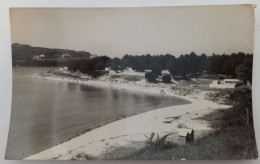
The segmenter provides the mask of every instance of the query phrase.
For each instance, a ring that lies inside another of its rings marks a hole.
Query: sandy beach
[[[191,102],[190,104],[169,107],[153,110],[110,123],[95,129],[75,138],[46,150],[28,157],[24,160],[35,160],[56,159],[60,160],[71,159],[75,159],[77,155],[83,153],[90,157],[102,159],[104,154],[117,148],[118,147],[126,146],[133,147],[142,147],[147,139],[153,132],[161,136],[167,134],[171,134],[167,139],[179,144],[183,144],[183,137],[178,136],[182,133],[190,129],[195,130],[195,139],[199,138],[213,131],[208,122],[198,118],[217,110],[230,108],[231,106],[221,104],[207,100],[205,98],[206,91],[195,91],[185,95],[181,94],[181,90],[172,89],[173,84],[165,84],[161,85],[160,83],[154,84],[146,82],[145,79],[138,81],[128,81],[123,79],[111,80],[111,74],[106,75],[94,80],[88,77],[83,77],[79,79],[75,78],[69,78],[56,76],[51,73],[49,74],[37,74],[32,77],[50,80],[57,80],[102,87],[108,87],[125,90],[127,92],[144,92],[149,94],[153,94],[173,96],[185,99]],[[121,76],[126,76],[130,74],[133,76],[142,76],[144,75],[134,72],[125,73],[118,74]]]

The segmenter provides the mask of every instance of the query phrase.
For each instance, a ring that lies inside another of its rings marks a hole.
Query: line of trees
[[[181,76],[185,79],[188,74],[200,74],[204,73],[211,74],[223,74],[230,78],[239,78],[245,81],[247,80],[251,81],[252,74],[253,54],[246,54],[242,52],[229,54],[216,55],[208,56],[204,54],[198,55],[194,52],[176,57],[170,54],[160,55],[128,55],[123,56],[123,58],[114,58],[112,59],[106,56],[103,56],[92,59],[81,59],[61,61],[51,60],[51,58],[55,58],[64,53],[68,53],[74,57],[90,57],[91,54],[88,52],[67,50],[63,49],[53,49],[38,47],[32,47],[29,45],[23,45],[16,43],[12,45],[12,52],[13,66],[39,66],[43,67],[60,66],[68,66],[69,70],[75,71],[76,70],[92,75],[98,70],[104,70],[106,66],[116,71],[131,67],[134,71],[142,72],[145,70],[152,70],[152,74],[146,75],[153,78],[161,75],[161,70],[168,70],[172,76]],[[33,61],[32,56],[43,52],[49,60]],[[165,80],[168,81],[168,76]]]
[[[199,75],[203,73],[212,74],[221,74],[225,75],[230,78],[239,78],[243,80],[249,80],[251,83],[252,72],[253,54],[246,54],[241,52],[237,53],[233,53],[229,55],[225,54],[219,55],[213,54],[212,56],[208,56],[204,54],[198,55],[193,52],[189,54],[182,55],[176,58],[175,56],[169,54],[163,55],[155,55],[153,56],[149,54],[140,56],[126,55],[121,58],[114,58],[112,59],[106,56],[97,57],[93,59],[69,61],[67,65],[69,70],[75,71],[78,70],[82,72],[87,74],[94,75],[97,70],[105,70],[106,67],[110,67],[112,70],[117,71],[123,70],[129,67],[138,72],[143,72],[146,70],[151,70],[151,72],[145,76],[152,78],[151,82],[152,81],[161,75],[162,70],[168,70],[172,76],[181,76],[185,79],[188,74],[195,74]]]
[[[157,75],[160,75],[162,70],[169,70],[172,76],[181,76],[185,79],[187,74],[200,74],[204,73],[211,74],[221,74],[225,75],[230,78],[240,78],[244,80],[248,80],[251,81],[252,73],[253,54],[246,54],[241,52],[237,53],[233,53],[229,55],[225,54],[219,55],[213,54],[212,56],[208,56],[204,54],[198,55],[193,52],[189,54],[182,55],[177,58],[174,56],[169,54],[163,55],[157,55],[151,56],[150,54],[139,56],[125,55],[122,59],[116,58],[109,60],[108,66],[112,69],[116,71],[126,69],[124,68],[130,67],[134,70],[141,72],[145,70],[150,70]],[[151,74],[147,76],[154,77]]]

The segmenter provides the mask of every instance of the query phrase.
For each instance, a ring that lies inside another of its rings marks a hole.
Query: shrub
[[[146,73],[145,74],[145,78],[150,82],[155,82],[157,77],[158,76],[154,73],[152,72],[148,72]]]
[[[165,149],[173,147],[174,147],[178,146],[174,143],[172,143],[168,141],[166,141],[166,138],[170,135],[171,135],[170,133],[165,135],[161,137],[157,134],[157,137],[155,137],[155,133],[153,131],[150,136],[146,136],[145,134],[146,139],[147,138],[146,142],[146,146],[150,148],[147,149],[154,149],[155,147],[155,150],[160,149]]]
[[[141,63],[137,63],[134,69],[138,72],[144,72],[145,68]]]
[[[70,159],[73,160],[92,160],[96,158],[88,154],[83,153],[85,152],[80,152],[82,153],[79,153],[75,155]]]
[[[75,71],[79,69],[80,69],[81,65],[81,62],[83,61],[79,60],[69,60],[68,63],[68,70],[71,71]]]
[[[96,69],[94,64],[92,63],[94,62],[88,61],[84,61],[86,62],[82,62],[80,66],[80,72],[87,74],[92,75],[95,73]]]
[[[163,75],[162,78],[162,82],[165,83],[171,83],[171,75]]]
[[[152,72],[158,76],[161,75],[162,69],[159,65],[155,64],[154,63],[151,67]]]

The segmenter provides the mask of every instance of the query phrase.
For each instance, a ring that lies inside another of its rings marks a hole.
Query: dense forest
[[[145,75],[147,76],[156,78],[161,75],[162,70],[168,70],[172,76],[180,76],[184,78],[188,75],[199,76],[203,74],[219,74],[224,75],[228,78],[239,78],[243,80],[247,80],[251,81],[253,60],[253,54],[246,54],[241,52],[237,53],[233,53],[229,55],[225,54],[219,55],[213,54],[212,56],[208,56],[204,54],[198,55],[192,51],[190,54],[182,55],[176,58],[175,56],[169,54],[163,55],[155,55],[153,56],[149,54],[140,56],[126,55],[121,59],[117,58],[110,59],[109,57],[103,56],[88,60],[72,61],[68,62],[68,69],[73,71],[78,70],[84,73],[93,74],[97,70],[103,70],[107,67],[110,67],[112,70],[117,71],[123,70],[128,67],[132,68],[134,70],[139,72],[143,72],[146,70],[151,70],[150,74]]]

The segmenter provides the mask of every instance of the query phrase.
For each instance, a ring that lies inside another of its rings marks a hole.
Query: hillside
[[[32,59],[34,55],[44,54],[46,59],[56,59],[61,58],[62,54],[67,54],[71,55],[72,58],[90,58],[91,54],[89,52],[81,51],[77,51],[65,49],[55,49],[40,47],[31,47],[30,45],[26,45],[15,43],[13,44],[12,45],[12,57],[13,61],[16,60],[25,60]]]

